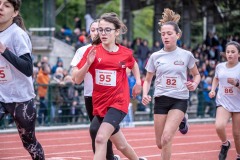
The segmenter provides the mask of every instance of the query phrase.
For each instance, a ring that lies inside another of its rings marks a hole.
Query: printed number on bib
[[[167,75],[163,75],[162,78],[162,86],[165,88],[172,88],[179,89],[181,85],[181,80],[179,76],[173,76]]]
[[[12,81],[12,76],[10,68],[7,64],[6,66],[0,66],[0,83],[4,83]]]
[[[237,93],[235,92],[237,92],[235,87],[233,86],[223,86],[222,89],[222,93],[225,95],[231,96],[235,96]]]
[[[116,71],[106,70],[102,70],[96,69],[96,84],[106,86],[116,86]]]

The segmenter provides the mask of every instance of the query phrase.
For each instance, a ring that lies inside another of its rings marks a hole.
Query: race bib
[[[162,75],[164,76],[162,76],[162,80],[161,82],[163,87],[166,88],[180,89],[182,85],[180,76]]]
[[[225,95],[229,96],[233,96],[237,95],[237,92],[236,87],[232,86],[222,86],[222,94]]]
[[[0,66],[0,83],[6,83],[12,81],[12,76],[11,71],[9,65],[6,64],[5,66]]]
[[[116,86],[116,71],[106,70],[102,70],[96,69],[96,84],[106,86]]]
[[[5,66],[0,66],[0,83],[6,83],[12,81],[12,76],[11,71],[9,65],[6,64]]]

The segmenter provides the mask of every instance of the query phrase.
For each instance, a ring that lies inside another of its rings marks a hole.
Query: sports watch
[[[239,80],[237,78],[237,82],[235,86],[238,87],[239,87]]]

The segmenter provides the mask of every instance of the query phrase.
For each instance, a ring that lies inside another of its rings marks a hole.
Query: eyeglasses
[[[103,30],[105,34],[110,34],[112,30],[116,30],[117,29],[108,28],[108,27],[104,29],[102,28],[97,28],[98,33],[99,33],[103,34]]]

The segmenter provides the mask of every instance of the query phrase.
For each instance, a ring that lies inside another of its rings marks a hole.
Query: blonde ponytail
[[[168,8],[166,8],[166,10],[165,8],[162,16],[162,19],[160,19],[158,24],[160,25],[160,29],[163,25],[171,25],[173,26],[175,31],[176,31],[176,33],[180,35],[179,38],[181,37],[182,33],[181,29],[179,28],[178,23],[180,19],[180,15],[178,14],[177,14],[170,9]],[[160,33],[160,30],[159,31]]]

